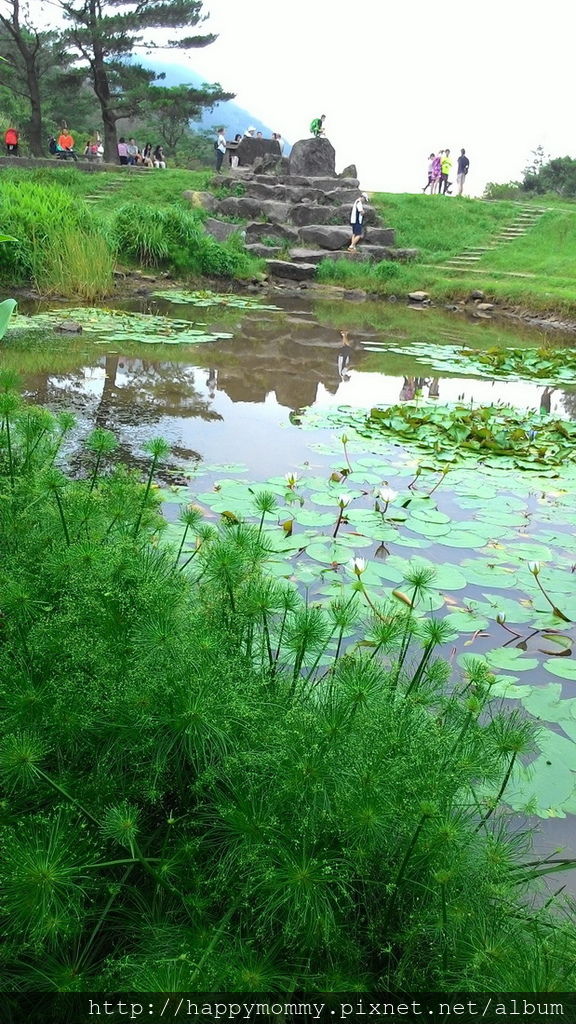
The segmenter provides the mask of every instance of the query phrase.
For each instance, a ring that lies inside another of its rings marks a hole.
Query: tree
[[[204,109],[212,110],[216,103],[234,99],[234,94],[224,92],[218,82],[210,85],[206,84],[200,89],[187,85],[174,86],[169,88],[154,86],[150,88],[148,96],[151,115],[148,119],[169,150],[174,151],[178,144],[189,128],[190,121],[198,120]]]
[[[122,118],[133,117],[140,113],[152,82],[160,77],[154,72],[128,60],[136,50],[189,49],[209,45],[216,39],[214,35],[184,35],[179,38],[164,38],[161,33],[195,26],[206,18],[202,13],[202,0],[69,0],[57,0],[66,16],[69,25],[66,35],[80,66],[88,68],[92,86],[100,104],[104,133],[105,159],[115,158],[117,150],[117,121]]]
[[[29,9],[21,6],[20,0],[3,0],[0,9],[0,47],[5,60],[0,66],[0,84],[24,100],[29,110],[29,116],[25,125],[31,152],[36,156],[42,155],[43,137],[42,114],[42,93],[43,79],[66,62],[65,49],[54,32],[41,32],[34,27],[30,19]]]

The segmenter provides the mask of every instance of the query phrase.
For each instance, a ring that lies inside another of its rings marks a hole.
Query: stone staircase
[[[89,205],[93,205],[121,189],[126,185],[127,179],[125,175],[111,175],[104,180],[98,179],[97,183],[90,194],[84,197],[85,202]]]
[[[350,214],[352,205],[359,195],[359,179],[334,174],[308,175],[289,173],[255,173],[242,169],[228,175],[218,175],[210,184],[220,192],[221,197],[207,200],[212,217],[224,216],[245,221],[245,243],[247,251],[260,258],[265,258],[269,275],[301,281],[314,278],[318,264],[326,260],[350,260],[359,261],[408,260],[417,256],[418,250],[396,248],[394,231],[380,224],[376,211],[369,204],[365,217],[365,233],[356,253],[347,252],[351,237]]]
[[[442,264],[435,265],[437,269],[478,273],[487,273],[474,265],[481,261],[484,254],[508,242],[514,241],[526,234],[530,230],[546,211],[546,208],[523,205],[520,209],[514,221],[495,235],[487,245],[467,248],[457,255],[447,260]],[[504,276],[523,277],[531,277],[536,275],[504,271],[500,271]]]

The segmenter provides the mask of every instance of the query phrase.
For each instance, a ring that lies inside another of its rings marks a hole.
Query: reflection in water
[[[122,452],[128,457],[148,438],[161,432],[191,458],[198,449],[202,454],[218,439],[219,449],[231,443],[242,460],[251,462],[256,470],[265,448],[271,459],[287,442],[277,434],[287,427],[289,411],[308,406],[328,407],[343,404],[364,408],[422,397],[478,404],[510,403],[518,407],[576,416],[576,394],[530,382],[490,381],[482,378],[437,376],[433,369],[393,349],[396,338],[405,346],[411,336],[420,341],[427,335],[420,319],[405,311],[389,328],[366,326],[339,329],[320,323],[303,302],[280,315],[242,311],[235,322],[221,324],[235,337],[196,348],[171,349],[169,361],[164,350],[146,350],[145,358],[110,350],[105,354],[87,338],[67,342],[66,353],[46,351],[36,359],[50,371],[26,373],[26,352],[19,367],[17,350],[10,351],[13,365],[23,373],[29,397],[49,407],[70,408],[78,414],[84,432],[94,426],[111,428],[118,434]],[[457,338],[482,348],[484,336],[462,324],[436,317],[434,338],[453,344]],[[507,330],[500,344],[524,344],[524,337]],[[171,306],[170,311],[181,317],[184,310]],[[217,458],[227,457],[222,450],[211,454]],[[66,372],[58,374],[59,357]],[[242,457],[241,446],[251,450]],[[74,369],[74,351],[79,352]]]

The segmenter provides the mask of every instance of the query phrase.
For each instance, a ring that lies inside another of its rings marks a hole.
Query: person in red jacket
[[[8,156],[18,156],[19,138],[19,134],[17,130],[11,126],[10,126],[5,133],[4,139],[6,147],[6,152]]]

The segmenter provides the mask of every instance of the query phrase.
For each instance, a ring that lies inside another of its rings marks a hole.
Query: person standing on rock
[[[460,196],[463,194],[466,176],[469,169],[469,160],[463,147],[460,156],[458,157],[457,166],[457,195]]]
[[[352,226],[352,235],[350,245],[347,251],[355,252],[358,244],[361,239],[363,232],[363,225],[365,209],[364,208],[364,202],[367,202],[367,196],[362,192],[354,203],[352,207],[350,218],[350,222]]]
[[[322,114],[319,118],[317,117],[312,120],[310,125],[310,129],[311,133],[315,138],[319,138],[324,135],[324,122],[326,118],[326,114]]]
[[[452,162],[450,159],[450,150],[446,149],[442,155],[441,166],[440,193],[447,194],[451,194],[451,184],[449,181],[449,174],[452,167]]]
[[[216,153],[216,169],[217,173],[220,173],[227,146],[223,127],[219,127],[217,130],[217,141],[215,145]]]

